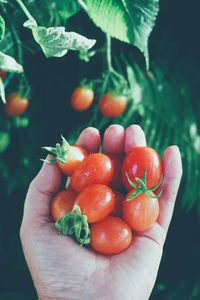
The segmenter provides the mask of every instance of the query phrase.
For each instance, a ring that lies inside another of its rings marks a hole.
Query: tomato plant
[[[86,110],[91,106],[94,99],[94,93],[92,89],[91,88],[83,87],[77,87],[73,92],[71,98],[71,106],[77,111],[81,112]]]
[[[112,118],[116,117],[122,114],[125,110],[127,106],[128,101],[126,96],[122,95],[118,95],[113,92],[109,92],[105,94],[104,94],[102,98],[100,99],[99,106],[101,112],[105,117]]]
[[[75,202],[75,204],[79,206],[82,214],[87,216],[88,220],[88,223],[91,223],[96,222],[104,218],[110,214],[113,211],[115,203],[115,196],[111,189],[105,185],[100,184],[96,184],[88,187],[81,192],[77,198]]]
[[[13,117],[18,116],[24,113],[28,107],[29,103],[28,99],[24,98],[23,98],[16,93],[13,93],[9,95],[6,100],[6,104],[4,106],[4,111],[7,116]]]
[[[54,163],[58,163],[57,164],[62,173],[67,176],[71,176],[74,171],[84,159],[87,155],[88,153],[86,149],[84,147],[76,145],[69,145],[65,138],[62,135],[62,144],[61,146],[58,142],[55,147],[44,147],[42,148],[50,152],[54,155],[55,155],[55,158],[49,160],[48,162]]]
[[[147,230],[153,226],[153,225],[156,221],[158,217],[159,211],[159,204],[158,199],[153,196],[156,196],[152,194],[152,198],[144,193],[139,194],[138,196],[131,200],[128,198],[132,195],[133,191],[131,190],[126,197],[122,204],[123,218],[129,225],[133,230],[138,231],[143,231]]]
[[[85,157],[85,158],[82,162],[76,169],[72,175],[71,180],[71,187],[75,190],[79,192],[81,191],[88,186],[94,184],[103,184],[108,185],[111,181],[113,177],[114,173],[114,169],[113,164],[110,158],[104,154],[100,153],[94,153]]]
[[[91,246],[98,252],[104,254],[110,254],[108,255],[116,254],[125,250],[130,244],[132,240],[132,232],[130,228],[126,222],[121,219],[117,217],[112,216],[108,216],[108,217],[99,222],[91,224]]]
[[[159,156],[157,152],[153,149],[149,147],[136,147],[127,154],[123,162],[122,167],[122,178],[124,185],[128,191],[129,190],[133,188],[127,178],[127,175],[132,182],[137,184],[136,177],[141,178],[142,178],[145,172],[146,172],[146,184],[147,188],[153,187],[153,186],[158,184],[160,182],[162,175],[162,164]]]
[[[51,203],[51,214],[54,220],[56,221],[60,219],[65,213],[67,213],[71,212],[76,198],[77,197],[77,193],[71,189],[67,189],[67,190],[60,191],[53,199]]]

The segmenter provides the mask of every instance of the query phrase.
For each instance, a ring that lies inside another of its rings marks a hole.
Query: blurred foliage
[[[168,237],[158,278],[151,300],[200,300],[199,260],[200,244],[199,246],[200,193],[198,188],[200,180],[200,127],[199,90],[200,78],[199,74],[200,56],[200,48],[198,34],[199,22],[196,17],[200,7],[197,0],[190,9],[186,1],[174,0],[162,0],[159,19],[150,42],[151,56],[149,72],[145,70],[143,57],[135,48],[113,40],[113,66],[126,77],[132,93],[128,108],[124,115],[111,121],[102,117],[97,110],[98,99],[100,91],[96,93],[95,105],[88,111],[83,114],[78,114],[71,109],[69,102],[70,94],[83,78],[90,80],[101,77],[101,73],[105,71],[105,52],[93,56],[88,64],[79,60],[77,54],[71,52],[64,58],[46,60],[26,29],[21,27],[26,18],[15,3],[7,5],[0,4],[1,11],[7,25],[4,39],[0,44],[0,48],[8,54],[12,55],[25,66],[25,75],[11,77],[5,92],[20,90],[30,98],[30,107],[23,116],[10,119],[3,114],[3,104],[0,104],[0,202],[2,214],[0,224],[0,267],[3,272],[0,288],[0,300],[28,300],[37,299],[31,279],[24,260],[18,234],[22,216],[24,199],[29,184],[40,166],[39,158],[44,157],[41,146],[54,144],[59,140],[61,133],[72,140],[76,138],[81,129],[88,125],[98,126],[102,133],[108,124],[117,122],[126,126],[132,123],[138,123],[144,128],[149,145],[155,148],[162,154],[167,145],[178,144],[181,150],[184,166],[184,173],[175,213]],[[97,38],[97,47],[104,47],[105,38],[103,33],[97,29],[83,12],[79,12],[79,6],[72,6],[71,1],[50,1],[29,0],[25,1],[40,25],[64,25],[67,29]],[[189,14],[191,23],[184,24]],[[65,2],[69,9],[63,12]]]

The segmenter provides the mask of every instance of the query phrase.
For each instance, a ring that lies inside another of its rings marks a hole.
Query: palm
[[[161,213],[157,223],[149,230],[141,234],[135,235],[131,246],[124,252],[120,254],[112,256],[106,256],[100,255],[90,249],[82,248],[70,238],[58,234],[49,216],[49,203],[43,203],[43,211],[48,212],[45,219],[40,217],[40,226],[32,226],[32,248],[29,243],[23,242],[25,254],[28,253],[27,261],[33,277],[34,282],[37,282],[36,288],[42,299],[81,299],[148,299],[154,284],[156,277],[162,253],[162,248],[170,218],[166,213],[166,197],[171,197],[176,190],[178,182],[177,178],[170,178],[170,183],[173,189],[168,189],[170,174],[167,174],[163,184],[164,193],[160,201]],[[145,146],[145,139],[138,127],[132,126],[132,130],[127,131],[125,143],[123,130],[119,131],[118,135],[113,137],[119,141],[115,145],[114,151],[120,154],[123,150],[127,151],[134,146]],[[43,197],[48,196],[50,202],[51,195],[58,187],[60,179],[60,174],[55,166],[45,166],[51,169],[54,181],[54,186],[51,186],[50,191],[43,194]],[[103,144],[105,151],[112,152],[113,145],[111,132],[107,129]],[[97,151],[99,144],[99,139],[93,135],[93,145],[89,144],[89,150]],[[79,139],[79,143],[87,147],[88,142],[86,133]],[[134,135],[141,135],[137,142],[134,138]],[[114,127],[117,133],[117,126],[112,126],[112,132]],[[164,172],[168,172],[166,168]],[[179,178],[180,175],[177,168]],[[27,209],[25,206],[25,214]]]

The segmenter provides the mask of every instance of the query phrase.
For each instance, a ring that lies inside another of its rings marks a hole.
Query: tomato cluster
[[[107,92],[100,98],[99,103],[99,109],[102,114],[106,117],[109,118],[113,118],[118,116],[122,114],[125,110],[127,106],[128,102],[128,101],[127,97],[116,92],[110,91],[108,92]],[[77,111],[82,112],[88,109],[92,104],[94,100],[94,93],[92,89],[88,87],[80,86],[75,89],[72,94],[71,99],[71,105],[73,109]]]
[[[94,153],[89,153],[82,147],[75,145],[69,145],[66,140],[62,136],[63,144],[57,144],[55,148],[49,147],[44,147],[56,156],[49,161],[57,164],[63,174],[70,177],[66,189],[58,193],[51,202],[51,213],[53,218],[56,222],[56,228],[65,235],[73,235],[80,245],[89,244],[96,251],[103,254],[115,254],[123,251],[128,248],[132,241],[135,232],[139,232],[147,230],[152,227],[158,218],[159,210],[158,196],[153,192],[158,190],[162,176],[162,164],[159,156],[154,149],[147,147],[137,147],[132,150],[123,158],[117,156],[112,154]]]

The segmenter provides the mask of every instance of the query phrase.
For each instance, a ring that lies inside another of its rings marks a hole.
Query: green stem
[[[31,20],[35,21],[35,20],[30,13],[26,7],[21,0],[16,0],[16,1],[19,5],[23,11],[25,15],[26,15],[29,20]]]
[[[108,71],[111,72],[112,70],[112,66],[111,51],[111,38],[109,34],[106,35],[107,39],[107,50],[106,48],[107,61]]]
[[[84,1],[82,0],[78,0],[78,3],[82,8],[85,12],[88,12],[88,8]]]

